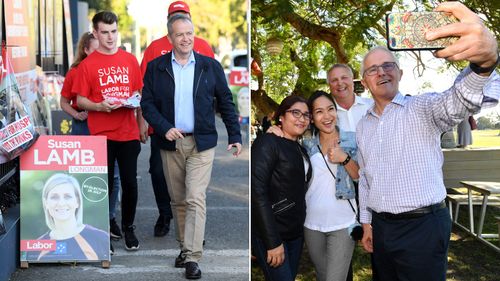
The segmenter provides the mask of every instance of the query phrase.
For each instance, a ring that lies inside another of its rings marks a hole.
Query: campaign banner
[[[21,261],[34,262],[85,262],[110,260],[110,243],[109,234],[107,162],[106,136],[40,136],[34,145],[20,157],[20,182],[21,192],[20,239]]]
[[[236,106],[239,116],[240,124],[244,125],[249,123],[250,104],[249,83],[249,79],[248,70],[244,67],[234,67],[231,71],[229,77],[229,87],[231,91],[233,96],[233,100]]]
[[[15,158],[25,151],[36,139],[39,136],[34,127],[33,121],[26,106],[22,102],[17,81],[16,80],[13,69],[5,52],[5,47],[2,50],[2,57],[0,57],[0,164],[7,162]]]

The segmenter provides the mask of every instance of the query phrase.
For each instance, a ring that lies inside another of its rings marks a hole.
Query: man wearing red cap
[[[170,220],[173,218],[170,203],[170,197],[168,193],[167,185],[164,177],[160,153],[156,140],[151,138],[150,170],[151,178],[159,214],[157,221],[154,228],[154,236],[159,237],[165,236],[169,232],[170,226]],[[155,40],[146,48],[141,65],[141,70],[144,77],[145,72],[148,64],[152,60],[171,51],[172,45],[166,36]],[[214,58],[214,54],[209,44],[203,39],[195,36],[193,50],[196,52],[209,57]],[[190,10],[188,5],[182,1],[175,1],[170,4],[168,11],[168,19],[175,14],[180,13],[190,15]],[[153,129],[149,126],[148,135],[153,134]]]

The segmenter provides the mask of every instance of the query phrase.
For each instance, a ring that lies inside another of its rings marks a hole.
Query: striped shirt
[[[500,96],[500,76],[495,72],[486,78],[473,73],[468,66],[457,78],[451,88],[442,93],[431,93],[415,96],[404,96],[399,92],[387,106],[379,117],[372,106],[358,124],[356,135],[359,152],[358,159],[360,167],[359,193],[360,199],[360,223],[371,223],[371,211],[379,212],[400,213],[431,205],[442,201],[446,195],[442,172],[443,156],[440,146],[440,135],[462,121],[468,113],[477,113],[483,107],[496,105]]]

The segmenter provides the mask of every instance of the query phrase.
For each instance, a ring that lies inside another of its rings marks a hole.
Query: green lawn
[[[478,241],[468,234],[457,227],[453,227],[448,256],[448,264],[447,280],[452,281],[483,281],[500,280],[500,254]],[[357,246],[353,257],[354,277],[354,281],[367,281],[371,280],[371,269],[369,255],[365,253],[361,246]],[[472,130],[473,138],[473,144],[467,148],[500,147],[500,130]],[[306,249],[304,249],[298,275],[296,280],[307,281],[315,280],[313,266],[310,260]],[[496,233],[499,231],[494,216],[500,216],[500,209],[496,207],[488,207],[487,215],[485,221],[483,233]],[[252,262],[251,275],[251,280],[264,280],[263,276],[259,268]],[[468,225],[467,221],[468,215],[466,206],[462,206],[460,210],[459,219],[462,225]],[[474,210],[474,215],[479,216],[480,207],[476,206]],[[497,245],[500,243],[498,239],[488,240]],[[479,220],[476,218],[476,225]]]
[[[473,143],[467,148],[473,148],[494,147],[500,147],[500,130],[473,130],[472,133],[473,139],[472,137]]]
[[[470,235],[458,228],[453,226],[448,255],[448,262],[447,281],[485,281],[500,280],[499,274],[500,270],[500,254],[475,239]],[[369,256],[359,244],[355,250],[353,258],[354,281],[371,281],[371,269]],[[311,281],[315,280],[314,273],[314,269],[308,255],[307,249],[305,247],[302,257],[298,275],[296,280],[307,281]],[[496,216],[500,216],[500,208],[494,207],[488,207],[487,215],[485,220],[483,233],[498,233],[498,226],[494,218]],[[252,262],[251,274],[252,274],[251,280],[260,281],[264,279],[260,269]],[[466,206],[460,207],[459,221],[464,225],[468,225],[467,221],[468,215]],[[477,225],[480,207],[476,206],[474,210],[475,219]],[[489,239],[490,242],[498,245],[499,239]]]

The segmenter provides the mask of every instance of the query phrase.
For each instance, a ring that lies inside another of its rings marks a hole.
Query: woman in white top
[[[352,179],[358,179],[358,165],[354,160],[356,151],[354,139],[354,135],[350,136],[348,132],[339,132],[337,125],[336,127],[337,115],[336,107],[330,94],[322,91],[315,91],[308,101],[313,116],[311,123],[313,127],[313,138],[304,144],[308,149],[313,170],[313,176],[306,197],[305,241],[316,270],[317,280],[322,281],[345,281],[347,275],[355,244],[349,234],[349,227],[356,222],[356,203],[353,199],[354,189]]]

